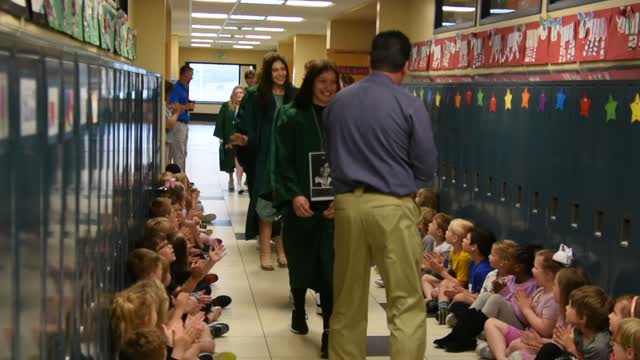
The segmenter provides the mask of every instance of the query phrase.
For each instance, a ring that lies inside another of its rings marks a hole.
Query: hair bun
[[[568,267],[572,265],[574,260],[573,255],[572,249],[564,244],[561,244],[558,251],[553,255],[552,259],[566,267]]]

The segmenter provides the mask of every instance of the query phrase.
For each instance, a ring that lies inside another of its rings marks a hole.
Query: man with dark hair
[[[168,103],[178,103],[184,106],[184,111],[178,117],[178,121],[175,126],[171,129],[172,133],[172,141],[169,145],[168,163],[172,161],[178,165],[185,172],[185,164],[188,136],[189,111],[194,109],[194,104],[189,101],[189,84],[193,77],[193,70],[187,63],[180,68],[180,78],[169,95]]]
[[[339,92],[323,113],[324,146],[329,156],[335,193],[335,230],[334,311],[331,320],[329,358],[333,360],[365,360],[369,278],[372,258],[378,267],[385,285],[387,300],[388,326],[391,332],[391,360],[421,360],[424,356],[426,343],[425,310],[419,276],[422,256],[421,239],[416,226],[419,210],[414,201],[418,181],[427,181],[435,175],[437,153],[433,140],[430,119],[422,102],[399,86],[408,71],[411,46],[409,39],[399,31],[385,31],[373,39],[370,64],[373,72],[365,79]]]

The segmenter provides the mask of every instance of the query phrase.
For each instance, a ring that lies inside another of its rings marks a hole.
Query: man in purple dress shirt
[[[360,360],[366,358],[366,335],[371,259],[379,267],[387,295],[388,326],[391,332],[391,360],[423,360],[426,344],[425,311],[419,276],[422,255],[421,240],[416,223],[419,216],[419,210],[413,199],[419,181],[429,181],[435,174],[437,151],[434,144],[430,119],[421,101],[399,86],[408,71],[411,46],[409,39],[400,31],[386,31],[377,35],[372,43],[370,63],[372,73],[365,79],[339,92],[323,114],[323,126],[325,146],[331,165],[335,194],[335,227],[334,310],[331,321],[329,358],[333,360]]]

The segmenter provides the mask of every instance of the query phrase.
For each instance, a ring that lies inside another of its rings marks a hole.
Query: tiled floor
[[[201,191],[203,205],[207,211],[217,214],[217,219],[214,223],[214,236],[224,239],[227,250],[227,257],[213,269],[221,278],[214,288],[215,294],[225,294],[232,297],[233,303],[225,311],[220,320],[230,324],[231,330],[225,337],[216,340],[217,351],[233,351],[241,360],[294,359],[319,359],[319,352],[322,318],[315,314],[315,303],[310,291],[307,296],[307,309],[310,331],[306,336],[295,335],[289,331],[290,312],[288,278],[287,270],[279,268],[270,272],[263,271],[259,268],[258,253],[255,240],[244,241],[244,226],[248,195],[227,192],[227,175],[218,171],[218,140],[212,136],[213,125],[190,125],[187,165],[187,174]],[[376,288],[372,281],[377,277],[372,273],[371,280],[372,284],[369,302],[368,332],[369,340],[369,359],[388,359],[388,341],[389,331],[386,325],[386,314],[380,303],[386,303],[384,289]],[[466,360],[477,359],[473,353],[449,354],[432,347],[431,342],[447,333],[448,329],[437,325],[434,319],[426,319],[428,348],[424,359]]]

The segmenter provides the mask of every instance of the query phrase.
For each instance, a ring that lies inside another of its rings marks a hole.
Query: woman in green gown
[[[229,101],[222,105],[219,112],[219,117],[214,132],[214,136],[218,138],[220,143],[219,156],[219,160],[220,170],[229,174],[228,191],[234,191],[233,173],[235,169],[236,181],[238,192],[241,195],[244,191],[242,183],[243,172],[243,168],[238,164],[233,147],[230,143],[230,137],[235,131],[236,121],[238,110],[244,94],[244,88],[241,86],[236,86],[233,90]]]
[[[325,194],[317,202],[312,194],[311,184],[310,161],[310,153],[320,153],[324,151],[321,130],[322,112],[335,95],[339,88],[337,67],[327,60],[311,62],[300,90],[292,104],[279,108],[274,135],[275,142],[272,169],[272,183],[276,207],[282,212],[284,218],[283,235],[285,251],[288,259],[290,284],[294,305],[292,316],[291,330],[295,333],[305,334],[309,331],[305,318],[305,295],[308,288],[313,289],[320,293],[323,319],[323,330],[321,352],[322,357],[327,358],[329,320],[332,312],[333,304],[334,227],[333,220],[334,211],[331,199],[333,190],[329,189],[329,200]],[[323,185],[326,189],[328,183]]]
[[[258,235],[260,247],[260,262],[263,270],[274,270],[272,259],[270,241],[274,233],[273,225],[280,217],[270,201],[271,186],[269,169],[267,166],[272,146],[272,133],[275,114],[279,107],[290,102],[295,97],[296,89],[292,86],[286,60],[280,55],[276,53],[270,53],[264,56],[258,87],[248,89],[242,102],[238,114],[237,133],[232,135],[232,144],[237,145],[236,154],[247,175],[247,182],[250,198],[245,230],[245,238],[249,240]],[[282,244],[282,239],[278,236],[276,243],[278,266],[287,267],[287,261]]]

